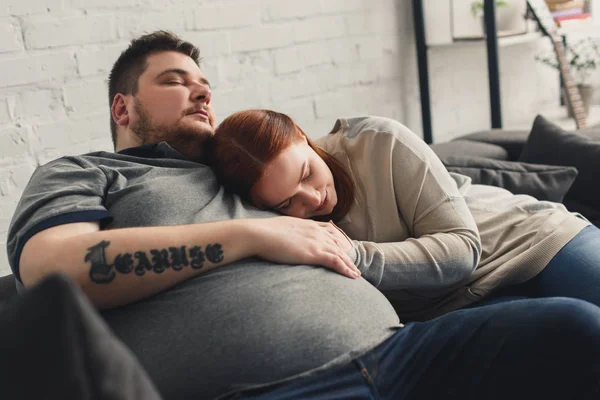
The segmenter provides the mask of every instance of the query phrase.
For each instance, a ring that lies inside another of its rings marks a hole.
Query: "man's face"
[[[138,138],[141,144],[148,144],[166,141],[172,146],[190,158],[195,159],[201,155],[202,145],[206,139],[214,134],[214,126],[213,114],[210,108],[211,94],[210,86],[207,80],[193,60],[186,55],[176,52],[169,51],[152,54],[147,59],[147,67],[138,80],[138,91],[132,100],[132,107],[129,107],[130,120],[129,127]]]

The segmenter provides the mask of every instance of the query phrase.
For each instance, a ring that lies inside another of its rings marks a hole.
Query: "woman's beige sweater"
[[[484,298],[497,288],[526,281],[540,272],[561,248],[590,222],[568,211],[562,204],[540,201],[530,196],[513,194],[501,188],[482,185],[472,185],[469,177],[448,172],[433,151],[415,134],[397,121],[378,117],[338,119],[332,132],[315,142],[346,166],[356,185],[355,203],[347,216],[337,223],[354,242],[354,258],[365,279],[385,293],[403,319],[428,319],[465,306]]]

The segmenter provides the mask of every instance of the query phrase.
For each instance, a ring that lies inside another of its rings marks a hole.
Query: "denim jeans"
[[[352,362],[326,371],[283,384],[238,393],[234,399],[329,399],[461,399],[503,399],[600,399],[600,308],[580,300],[565,298],[517,300],[452,312],[430,321],[409,323],[380,345]]]
[[[600,229],[592,225],[585,228],[561,249],[542,272],[527,282],[502,289],[491,297],[524,296],[532,298],[561,296],[586,300],[600,307]]]

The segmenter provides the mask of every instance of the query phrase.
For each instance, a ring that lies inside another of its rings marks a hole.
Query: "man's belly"
[[[278,380],[317,368],[351,351],[361,351],[375,346],[390,336],[399,325],[398,317],[389,303],[379,291],[363,279],[353,280],[320,267],[274,265],[256,261],[221,267],[179,285],[170,290],[138,303],[104,313],[105,318],[118,335],[135,353],[165,396],[185,396],[189,389],[205,395],[216,396],[240,386],[261,384]]]

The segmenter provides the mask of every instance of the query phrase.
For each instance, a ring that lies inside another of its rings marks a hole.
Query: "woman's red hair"
[[[331,170],[334,180],[338,201],[331,214],[317,219],[338,221],[349,212],[354,199],[354,184],[349,174],[341,163],[328,153],[314,144],[294,122],[290,117],[284,114],[269,110],[246,110],[230,115],[217,127],[215,134],[208,145],[210,163],[220,183],[229,191],[240,195],[244,200],[252,202],[251,193],[252,187],[262,177],[268,163],[274,159],[279,153],[304,136],[308,144],[324,161]]]

